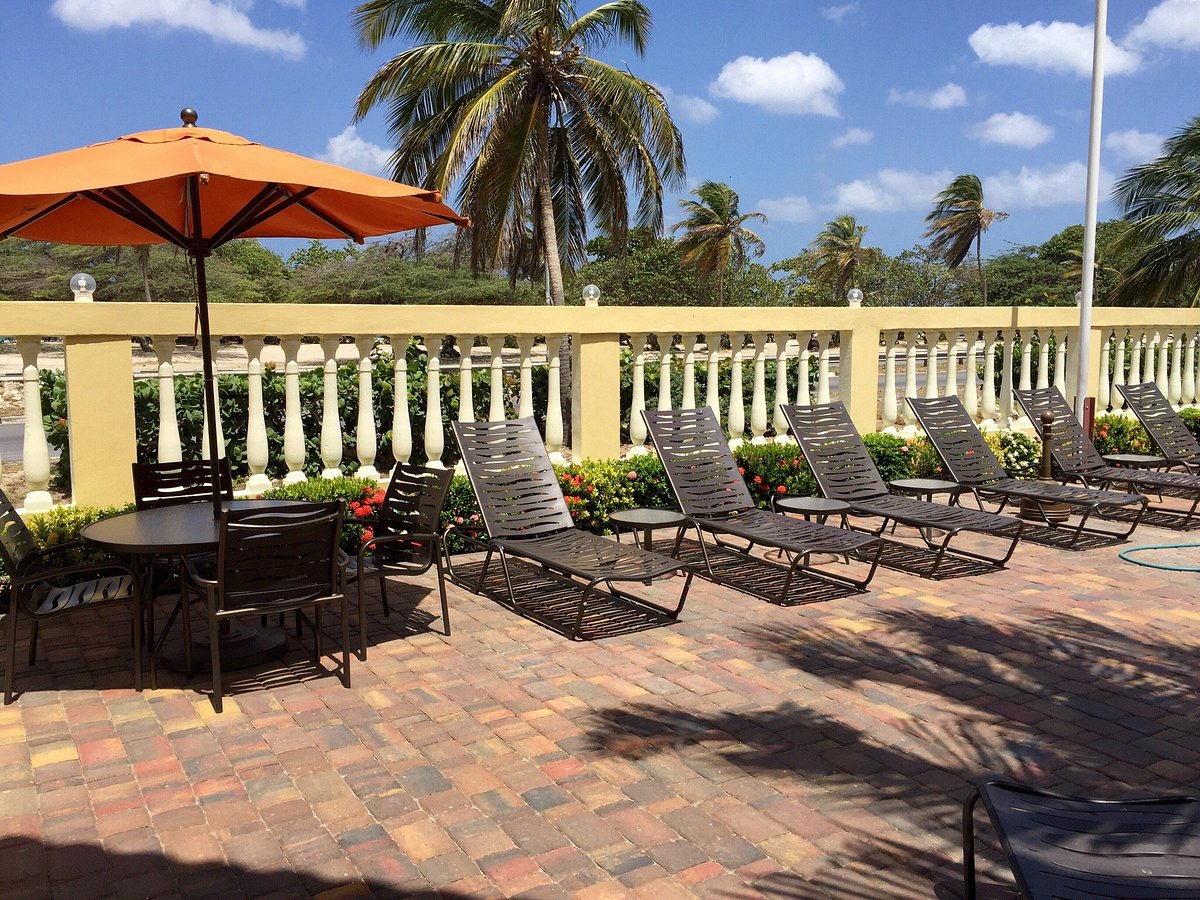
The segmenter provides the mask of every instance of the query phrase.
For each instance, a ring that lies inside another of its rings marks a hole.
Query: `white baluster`
[[[788,425],[781,406],[786,403],[788,398],[787,375],[787,351],[788,339],[785,334],[777,332],[775,336],[776,360],[776,375],[774,401],[772,413],[772,425],[775,432],[775,442],[780,443],[790,443],[792,439],[788,435]]]
[[[1101,348],[1100,359],[1100,367],[1097,390],[1096,413],[1102,415],[1110,406],[1112,393],[1109,372],[1112,359],[1112,336],[1110,331],[1106,330]]]
[[[973,419],[978,419],[980,415],[980,406],[977,379],[978,353],[980,342],[980,336],[978,332],[973,333],[969,331],[965,336],[967,341],[967,359],[964,376],[964,406]]]
[[[832,332],[817,332],[818,352],[817,404],[830,404],[831,396],[830,392],[831,376],[830,366],[832,351]]]
[[[393,396],[392,445],[393,456],[397,463],[408,463],[411,457],[412,449],[411,421],[408,403],[408,376],[407,353],[410,338],[410,334],[396,334],[389,337],[389,342],[392,350],[394,379]]]
[[[984,352],[984,367],[981,410],[982,418],[980,425],[981,430],[989,430],[997,427],[995,420],[998,409],[995,382],[995,354],[997,346],[997,333],[993,332],[991,337],[985,341]]]
[[[1145,354],[1143,365],[1143,378],[1145,384],[1155,380],[1156,374],[1157,349],[1159,337],[1156,331],[1152,337],[1148,334],[1144,345]]]
[[[745,412],[743,390],[743,353],[744,333],[735,333],[730,335],[732,351],[731,362],[731,379],[728,421],[728,432],[730,436],[730,448],[735,449],[744,442],[745,426]]]
[[[213,377],[211,387],[213,401],[212,405],[216,413],[216,420],[215,427],[217,443],[217,459],[226,458],[226,449],[223,431],[223,425],[220,413],[219,377],[217,365],[217,358],[220,347],[220,337],[213,337],[210,342],[210,352],[213,363]],[[207,419],[208,413],[208,406],[204,405],[204,417],[202,423],[202,439],[201,454],[203,459],[211,459],[211,451],[207,441],[209,432]]]
[[[1125,385],[1126,337],[1124,330],[1118,330],[1115,348],[1115,355],[1112,380],[1113,387],[1110,394],[1111,407],[1114,412],[1121,412],[1124,405],[1124,398],[1117,387]]]
[[[504,336],[492,334],[487,336],[487,345],[490,357],[489,389],[490,393],[489,421],[505,421],[503,359]]]
[[[265,474],[269,461],[269,450],[263,396],[263,366],[261,358],[265,343],[263,336],[246,336],[243,343],[248,355],[247,370],[247,388],[248,392],[246,458],[250,474],[246,486],[248,491],[259,492],[270,489],[272,480]]]
[[[1196,400],[1196,381],[1195,372],[1197,335],[1195,331],[1187,334],[1185,338],[1186,344],[1182,375],[1182,387],[1181,404],[1189,406],[1194,405]]]
[[[765,381],[766,341],[766,333],[758,332],[753,335],[755,350],[753,369],[753,389],[751,405],[751,422],[752,444],[762,444],[766,443],[765,433],[767,424]]]
[[[814,336],[809,332],[801,332],[797,334],[799,351],[798,356],[798,370],[796,400],[797,405],[804,406],[811,406],[811,363],[812,353],[810,346]]]
[[[38,357],[41,347],[40,336],[34,337],[24,336],[17,339],[18,350],[21,356],[24,406],[23,465],[27,489],[24,508],[27,513],[45,512],[53,507],[53,501],[48,489],[50,477],[50,466],[49,453],[42,412],[40,375],[38,367]],[[9,628],[15,627],[10,621]]]
[[[424,438],[427,461],[426,467],[440,469],[446,468],[441,459],[444,449],[445,438],[442,421],[440,350],[443,336],[439,333],[428,333],[422,336],[427,352],[426,395],[426,416],[424,432]]]
[[[683,377],[683,386],[681,402],[681,409],[690,410],[695,408],[695,372],[696,348],[699,336],[693,333],[688,341],[688,335],[681,335],[681,341],[685,349]]]
[[[657,337],[660,353],[659,390],[657,409],[663,411],[671,409],[671,365],[674,333],[659,333]]]
[[[1157,376],[1155,380],[1156,386],[1163,395],[1167,397],[1169,390],[1169,374],[1168,370],[1170,350],[1169,348],[1170,338],[1169,334],[1165,334],[1160,340],[1156,333],[1158,359]]]
[[[939,361],[938,334],[936,330],[931,330],[926,332],[925,344],[926,348],[926,361],[925,398],[935,399],[939,396],[938,385],[938,365]]]
[[[1067,392],[1066,374],[1068,351],[1068,341],[1065,333],[1060,334],[1055,330],[1054,335],[1056,339],[1055,348],[1055,358],[1053,386],[1066,396]]]
[[[1127,384],[1135,385],[1141,383],[1141,367],[1143,336],[1141,330],[1136,328],[1132,333],[1133,340],[1130,358],[1130,369]]]
[[[301,401],[300,397],[298,355],[301,344],[301,336],[288,336],[280,339],[285,358],[285,410],[284,457],[288,470],[284,480],[285,485],[306,481],[306,476],[303,471],[305,460],[305,439],[301,414]]]
[[[343,456],[343,438],[340,413],[338,407],[337,374],[338,367],[336,353],[341,340],[339,335],[321,335],[320,345],[324,355],[323,374],[323,395],[322,422],[320,440],[320,455],[324,466],[322,478],[331,479],[341,476],[340,466]]]
[[[359,337],[354,345],[359,354],[358,367],[358,410],[355,435],[356,443],[356,453],[359,463],[356,478],[378,480],[381,476],[374,464],[378,447],[374,410],[373,373],[373,363],[370,357],[370,348],[365,353],[358,344]]]
[[[719,357],[720,333],[713,335],[706,335],[707,341],[706,405],[711,409],[719,424],[721,418],[719,388]]]
[[[904,402],[900,404],[898,412],[900,421],[904,423],[901,433],[911,437],[917,430],[913,422],[913,415],[907,401],[909,397],[919,397],[917,383],[918,337],[915,331],[909,330],[904,333],[906,346]]]
[[[517,418],[532,418],[534,414],[532,387],[532,379],[534,334],[523,334],[518,337],[518,345],[521,359],[520,366],[520,384],[517,414]]]
[[[1078,334],[1078,329],[1071,329],[1068,333],[1066,353],[1066,361],[1067,369],[1064,395],[1067,399],[1069,404],[1074,408],[1077,394],[1078,368],[1078,339],[1074,336]]]
[[[1033,333],[1032,329],[1025,328],[1022,334],[1021,369],[1019,384],[1020,390],[1027,391],[1032,389],[1032,371],[1034,367],[1033,347],[1032,338]]]
[[[545,431],[547,450],[552,463],[561,464],[567,462],[562,452],[564,433],[560,381],[560,370],[559,351],[564,339],[564,335],[546,335],[546,340],[549,382],[548,386]]]
[[[629,421],[629,429],[631,444],[630,456],[642,455],[648,453],[645,443],[647,438],[647,428],[642,414],[645,408],[645,372],[646,334],[633,332],[630,336],[632,356],[631,391],[631,403]]]
[[[1036,385],[1037,389],[1046,389],[1049,385],[1050,364],[1049,359],[1050,345],[1049,334],[1045,329],[1039,329],[1038,333],[1039,343],[1038,368]]]
[[[885,431],[892,432],[896,430],[898,418],[897,399],[896,362],[898,351],[898,332],[894,331],[884,332],[885,372],[881,411],[882,420]]]
[[[1013,413],[1014,396],[1013,391],[1013,372],[1015,367],[1014,354],[1015,336],[1001,331],[1002,351],[1001,391],[998,399],[999,419],[999,427],[1006,429],[1012,428],[1014,420]]]
[[[474,342],[474,335],[470,334],[464,335],[459,334],[456,338],[460,355],[459,370],[459,398],[458,421],[466,423],[475,422],[473,392],[473,369],[472,350]]]
[[[182,460],[182,447],[177,412],[174,373],[172,362],[175,343],[174,337],[157,337],[152,344],[158,361],[159,409],[159,429],[157,445],[157,462],[177,462]]]
[[[1171,346],[1171,362],[1168,386],[1168,399],[1176,408],[1180,407],[1182,392],[1182,348],[1183,336],[1178,330],[1172,335]]]
[[[947,332],[947,368],[944,395],[948,397],[952,396],[959,397],[958,375],[959,371],[959,333],[956,329]]]

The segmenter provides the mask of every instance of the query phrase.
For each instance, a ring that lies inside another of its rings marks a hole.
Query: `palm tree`
[[[855,287],[855,271],[863,252],[862,239],[868,227],[859,225],[853,215],[841,215],[829,221],[809,246],[815,257],[814,278],[825,281],[832,285],[835,302],[843,297],[846,286]]]
[[[739,213],[739,195],[726,183],[706,181],[690,193],[699,200],[682,199],[679,203],[685,213],[685,219],[672,227],[672,232],[686,231],[678,243],[683,266],[695,268],[701,278],[714,277],[717,306],[723,306],[726,277],[731,269],[740,270],[750,256],[759,257],[766,250],[762,238],[742,225],[749,220],[756,219],[766,222],[768,218],[761,212]]]
[[[1163,153],[1159,158],[1130,170],[1116,185],[1113,198],[1122,205],[1130,227],[1112,246],[1113,251],[1132,251],[1137,254],[1110,296],[1116,304],[1168,305],[1181,296],[1191,306],[1200,305],[1200,116],[1196,116],[1164,143]]]
[[[990,210],[985,207],[981,181],[975,174],[958,175],[935,199],[935,207],[925,220],[929,226],[923,236],[931,238],[930,249],[943,257],[950,268],[957,268],[969,253],[974,242],[983,302],[987,306],[986,282],[982,265],[981,244],[982,235],[994,223],[1008,217],[1008,213]]]
[[[636,201],[635,225],[661,231],[663,191],[681,182],[684,170],[682,140],[660,91],[627,71],[588,56],[618,38],[629,43],[640,57],[644,53],[652,21],[648,8],[637,0],[612,0],[577,18],[572,0],[365,0],[353,12],[360,44],[372,51],[391,38],[404,37],[417,44],[384,63],[358,95],[356,121],[380,104],[386,108],[394,142],[393,177],[448,192],[457,183],[460,209],[472,218],[471,263],[476,271],[491,267],[521,234],[532,211],[536,241],[548,268],[552,303],[563,305],[563,268],[583,261],[589,219],[623,241],[630,223],[629,205]]]

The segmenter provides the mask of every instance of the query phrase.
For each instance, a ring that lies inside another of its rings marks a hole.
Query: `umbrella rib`
[[[9,229],[0,233],[0,239],[5,239],[12,235],[46,217],[79,197],[79,193],[74,193],[62,198],[44,209],[40,210],[33,215]]]
[[[166,242],[186,248],[187,244],[185,236],[175,229],[150,208],[144,205],[123,188],[112,189],[115,197],[108,196],[107,189],[99,191],[86,191],[81,195],[127,220],[155,234]]]
[[[258,217],[263,213],[263,208],[274,199],[275,195],[282,193],[286,196],[286,191],[279,183],[269,183],[261,190],[244,207],[213,235],[210,243],[214,248],[220,246],[259,223]],[[278,210],[273,209],[267,212],[267,216],[274,215]]]

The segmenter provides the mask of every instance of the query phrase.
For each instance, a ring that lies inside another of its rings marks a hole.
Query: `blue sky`
[[[894,254],[919,242],[933,195],[958,173],[973,172],[982,177],[989,206],[1010,213],[985,238],[985,253],[1042,241],[1066,225],[1082,222],[1090,88],[1093,0],[950,2],[942,0],[828,0],[648,0],[655,24],[645,59],[620,46],[602,53],[664,89],[685,140],[689,188],[706,179],[726,181],[741,195],[743,211],[765,211],[770,220],[757,228],[767,245],[766,261],[794,255],[835,215],[851,212],[868,228],[866,242]],[[402,45],[369,55],[358,48],[350,23],[351,3],[320,0],[9,0],[0,5],[1,58],[0,163],[177,123],[181,106],[196,106],[202,123],[289,150],[379,173],[386,165],[387,125],[382,112],[351,128],[354,98],[374,70]],[[1194,98],[1200,67],[1200,0],[1112,1],[1109,13],[1101,198],[1128,167],[1155,157],[1162,139],[1199,113]],[[666,200],[666,222],[679,220],[676,194]],[[1101,219],[1118,213],[1104,201]]]

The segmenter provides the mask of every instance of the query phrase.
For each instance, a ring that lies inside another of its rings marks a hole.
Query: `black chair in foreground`
[[[347,584],[358,583],[359,658],[366,660],[366,578],[377,578],[384,615],[390,616],[386,580],[390,576],[417,576],[434,567],[436,571],[442,614],[443,631],[448,637],[450,628],[441,537],[439,529],[441,513],[453,476],[453,471],[396,463],[377,518],[356,519],[357,524],[369,525],[374,535],[362,544],[356,556],[349,561],[346,571]]]
[[[967,558],[1002,569],[1012,555],[1022,534],[1024,523],[1012,518],[982,511],[934,503],[890,493],[842,403],[838,402],[807,406],[783,405],[782,409],[824,496],[848,502],[853,516],[879,518],[881,524],[873,533],[881,536],[892,522],[916,528],[925,544],[935,555],[929,570],[916,573],[931,578],[936,577],[947,554]],[[1007,550],[999,557],[985,555],[957,547],[950,549],[951,541],[962,533],[972,533],[999,538],[1007,543]],[[940,541],[934,539],[933,530],[944,532]]]
[[[326,503],[290,502],[267,508],[226,509],[222,511],[216,562],[212,570],[190,557],[185,560],[191,581],[206,593],[213,682],[212,704],[217,712],[222,712],[222,684],[219,647],[219,622],[236,617],[293,611],[313,610],[313,618],[308,623],[314,637],[314,660],[319,662],[322,648],[321,608],[330,602],[340,605],[342,632],[342,681],[350,688],[350,644],[348,603],[342,588],[339,542],[342,519],[342,501]]]
[[[774,602],[785,602],[796,574],[801,571],[860,590],[870,584],[878,565],[883,543],[876,538],[836,527],[800,520],[778,513],[757,508],[712,409],[706,407],[688,410],[645,410],[643,414],[651,437],[683,513],[697,530],[705,565],[706,577]],[[760,590],[752,583],[723,579],[714,568],[703,534],[711,534],[717,547],[734,550],[748,557],[756,545],[784,551],[791,561],[778,591]],[[810,565],[813,554],[854,555],[868,566],[864,577],[857,579]],[[738,538],[744,545],[729,543],[728,538]]]
[[[1200,473],[1200,443],[1153,381],[1139,384],[1117,386],[1127,405],[1144,427],[1151,441],[1164,458],[1164,463],[1169,466],[1183,466],[1190,474]]]
[[[134,673],[136,690],[142,690],[142,641],[141,582],[133,570],[119,562],[72,563],[72,556],[84,548],[80,542],[63,543],[39,551],[31,533],[5,494],[0,490],[0,556],[10,579],[8,612],[5,620],[7,643],[4,704],[12,703],[14,691],[18,623],[24,615],[32,618],[28,664],[35,665],[40,621],[107,603],[122,603],[131,607],[134,643]]]
[[[1064,517],[1058,515],[1055,508],[1065,504],[1079,517],[1068,547],[1075,548],[1084,534],[1117,539],[1127,538],[1136,527],[1148,500],[1139,495],[1009,477],[956,395],[941,398],[908,398],[908,403],[953,479],[967,488],[983,510],[985,500],[997,503],[999,514],[1011,503],[1037,509],[1041,519],[1049,528],[1067,528]],[[1088,520],[1093,513],[1100,514],[1137,506],[1132,523],[1123,529],[1086,528]]]
[[[965,896],[970,900],[976,898],[974,808],[981,797],[1022,895],[1030,900],[1062,900],[1076,898],[1200,898],[1200,799],[1182,796],[1111,800],[1066,796],[999,779],[982,780],[964,803],[962,831]]]
[[[1064,397],[1055,387],[1015,391],[1018,400],[1041,437],[1042,431],[1041,412],[1049,410],[1054,416],[1051,449],[1062,480],[1079,482],[1089,487],[1124,490],[1131,492],[1178,498],[1191,503],[1184,508],[1160,504],[1146,506],[1147,511],[1164,517],[1164,523],[1186,528],[1190,526],[1200,503],[1200,476],[1187,473],[1112,466],[1104,458],[1084,431]],[[1163,459],[1164,466],[1171,462]]]
[[[482,593],[493,557],[499,558],[511,608],[554,627],[555,623],[518,599],[509,565],[510,556],[528,561],[565,578],[580,590],[569,637],[579,639],[589,597],[617,596],[674,621],[684,605],[693,575],[681,561],[576,529],[541,437],[532,417],[517,420],[485,422],[453,422],[453,428],[472,487],[478,500],[486,534],[486,552],[477,582],[469,585],[450,568],[451,578],[476,593]],[[677,573],[686,574],[676,607],[667,608],[617,587],[621,584],[644,583]]]

